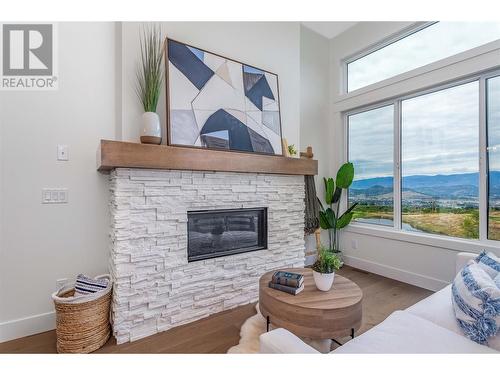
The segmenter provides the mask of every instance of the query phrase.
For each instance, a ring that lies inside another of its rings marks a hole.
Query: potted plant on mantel
[[[141,52],[141,60],[137,70],[137,82],[136,91],[144,110],[141,121],[142,126],[140,139],[142,143],[157,144],[161,144],[161,133],[160,120],[156,111],[161,87],[164,79],[163,66],[164,44],[161,37],[161,30],[157,27],[153,27],[143,32],[140,44]]]
[[[335,271],[341,267],[342,263],[338,255],[333,253],[326,248],[321,245],[318,249],[318,253],[316,262],[312,265],[313,273],[313,277],[317,288],[322,291],[329,291],[331,288],[334,281]]]
[[[333,178],[324,178],[325,190],[325,201],[328,206],[326,210],[319,198],[318,199],[321,208],[319,213],[320,227],[325,230],[328,230],[329,248],[330,252],[335,253],[341,258],[341,252],[339,248],[339,230],[345,227],[351,222],[353,215],[353,209],[356,207],[357,203],[352,204],[346,211],[340,214],[341,199],[343,190],[349,188],[353,181],[354,175],[354,167],[352,163],[344,163],[337,172],[335,182]]]

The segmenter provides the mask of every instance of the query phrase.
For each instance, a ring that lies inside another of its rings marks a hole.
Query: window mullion
[[[486,104],[486,81],[484,77],[481,77],[479,81],[479,192],[479,239],[482,241],[487,239],[488,233],[488,188],[487,143]]]
[[[393,142],[394,156],[393,189],[394,228],[401,229],[401,166],[401,100],[396,100],[394,103],[394,138]]]

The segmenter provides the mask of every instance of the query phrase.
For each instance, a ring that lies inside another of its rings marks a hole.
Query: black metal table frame
[[[269,332],[270,322],[270,318],[268,314],[266,317],[266,332]],[[351,333],[350,335],[351,339],[354,339],[355,335],[355,331],[354,328],[351,328]],[[330,339],[338,345],[341,346],[344,344],[342,343],[341,343],[337,340],[333,338]]]

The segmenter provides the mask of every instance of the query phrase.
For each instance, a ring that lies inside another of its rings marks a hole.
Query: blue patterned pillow
[[[468,265],[463,268],[456,277],[452,285],[452,301],[457,321],[466,336],[472,340],[480,344],[496,347],[498,343],[496,339],[499,332],[500,324],[500,289],[492,278],[478,263],[471,261]]]
[[[491,278],[495,279],[500,272],[500,258],[496,257],[493,253],[489,252],[483,251],[475,260],[479,265]]]

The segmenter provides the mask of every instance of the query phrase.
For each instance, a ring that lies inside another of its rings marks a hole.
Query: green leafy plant
[[[351,221],[353,217],[353,209],[356,207],[357,203],[352,204],[346,211],[341,214],[340,209],[342,193],[344,189],[348,189],[354,178],[354,167],[352,163],[345,163],[340,168],[337,173],[335,181],[333,178],[324,178],[325,190],[325,195],[326,209],[319,198],[318,199],[321,208],[319,214],[321,229],[328,230],[329,238],[329,250],[336,253],[340,252],[338,245],[339,230],[347,226]]]
[[[297,150],[294,144],[292,144],[288,146],[288,151],[290,155],[290,156],[294,156],[297,155]]]
[[[316,262],[313,264],[312,269],[317,272],[325,274],[332,273],[337,270],[342,266],[342,262],[339,256],[331,252],[330,250],[323,246],[319,246],[318,253]]]
[[[161,35],[161,29],[156,26],[142,31],[140,44],[141,54],[141,59],[136,74],[137,81],[136,92],[143,106],[144,112],[156,112],[160,92],[164,77],[163,68],[164,44]]]

